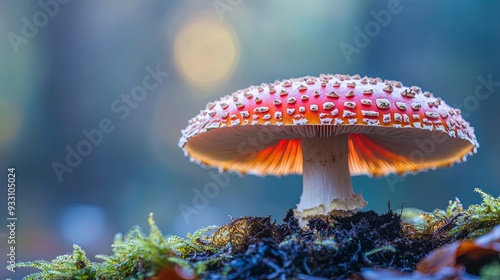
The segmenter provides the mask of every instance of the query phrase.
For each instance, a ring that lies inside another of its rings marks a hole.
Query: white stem
[[[297,210],[303,218],[310,216],[326,216],[331,214],[344,216],[353,214],[358,210],[364,207],[366,203],[361,196],[354,194],[351,182],[348,159],[348,134],[341,134],[333,137],[302,138],[303,172],[303,191],[300,202],[297,206]]]

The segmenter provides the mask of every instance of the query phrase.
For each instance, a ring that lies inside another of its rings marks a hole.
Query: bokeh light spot
[[[230,76],[234,70],[235,66],[239,59],[240,50],[238,41],[231,29],[226,24],[204,19],[199,19],[194,21],[189,22],[181,28],[175,39],[174,46],[174,57],[176,64],[178,70],[187,82],[203,89],[208,89],[222,82]]]
[[[71,243],[82,245],[88,245],[98,240],[104,233],[106,225],[104,214],[100,208],[90,205],[75,205],[66,210],[61,219],[61,230],[65,239]]]
[[[17,134],[19,130],[21,123],[21,118],[20,109],[4,100],[0,100],[0,149],[9,143]]]

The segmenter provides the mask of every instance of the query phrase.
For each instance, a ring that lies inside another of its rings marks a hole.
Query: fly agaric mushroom
[[[363,174],[379,176],[391,173],[406,174],[446,166],[466,160],[466,156],[475,153],[478,146],[473,129],[461,116],[460,110],[452,108],[439,99],[415,86],[407,87],[400,82],[366,77],[343,75],[322,75],[318,77],[304,77],[250,87],[236,92],[208,105],[199,115],[190,120],[187,128],[183,130],[179,145],[190,158],[203,166],[216,167],[223,171],[233,171],[245,174],[269,175],[303,174],[303,192],[294,214],[304,221],[313,217],[338,216],[348,216],[363,208],[367,203],[361,195],[353,192],[350,176]]]

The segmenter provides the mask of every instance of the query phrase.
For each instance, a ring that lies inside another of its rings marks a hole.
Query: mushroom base
[[[336,198],[332,199],[327,208],[323,204],[313,208],[305,209],[301,210],[295,209],[293,214],[299,219],[299,223],[303,226],[307,225],[307,221],[313,218],[319,218],[326,219],[331,216],[338,217],[347,217],[351,216],[356,213],[367,205],[367,202],[363,199],[362,194],[355,194],[349,199],[342,199]]]

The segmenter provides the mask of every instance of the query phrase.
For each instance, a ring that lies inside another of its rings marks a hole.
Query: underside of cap
[[[349,167],[351,175],[365,175],[381,176],[391,173],[403,174],[409,172],[417,172],[449,165],[465,160],[465,157],[473,151],[474,147],[468,140],[450,137],[444,132],[405,128],[392,128],[365,126],[267,126],[257,125],[230,127],[209,131],[190,138],[184,148],[194,161],[206,166],[219,168],[224,171],[232,171],[244,174],[267,175],[273,175],[302,174],[302,154],[300,138],[305,137],[333,137],[339,134],[349,133]]]

